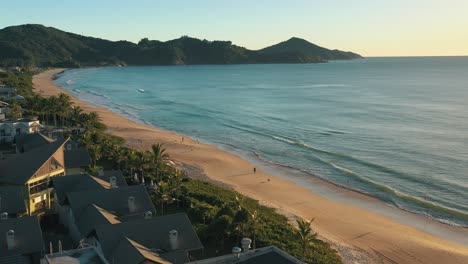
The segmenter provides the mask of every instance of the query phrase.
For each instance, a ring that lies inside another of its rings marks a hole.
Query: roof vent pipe
[[[250,245],[252,241],[250,238],[243,238],[241,241],[241,245],[243,252],[248,252],[250,248]]]
[[[242,251],[242,249],[238,247],[233,247],[232,250],[232,254],[233,254],[235,258],[239,259],[240,258],[240,254]]]
[[[7,247],[9,250],[14,248],[15,246],[15,234],[14,230],[10,230],[6,232]]]
[[[136,197],[130,196],[128,199],[128,205],[129,211],[130,213],[134,213],[136,211],[135,198]]]
[[[115,176],[111,176],[110,179],[110,184],[111,188],[115,188],[119,187],[117,185],[117,178]]]
[[[152,212],[150,211],[146,211],[144,215],[144,219],[151,219],[152,217]]]
[[[170,231],[169,232],[169,239],[170,245],[172,250],[176,250],[178,247],[178,231],[176,230],[172,230]]]
[[[6,212],[2,212],[0,216],[0,220],[7,220],[8,218],[8,213]]]

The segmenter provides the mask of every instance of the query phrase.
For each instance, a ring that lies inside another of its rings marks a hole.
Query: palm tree
[[[125,162],[126,158],[126,153],[125,148],[122,147],[118,145],[113,145],[113,147],[111,151],[111,155],[112,159],[116,162],[118,170],[119,169],[121,169],[121,165]]]
[[[57,97],[56,96],[52,96],[48,98],[46,106],[48,110],[49,113],[53,115],[54,125],[56,128],[57,126],[57,114],[60,113],[59,106],[59,102]]]
[[[261,223],[261,219],[257,211],[256,210],[251,214],[250,215],[249,224],[250,224],[249,226],[252,236],[253,249],[257,248],[256,247],[256,232],[260,227]]]
[[[164,204],[171,202],[173,198],[171,195],[171,189],[168,183],[164,181],[159,181],[155,187],[155,193],[160,203],[161,209],[161,215],[165,214],[164,213],[163,211],[164,209]]]
[[[161,165],[169,159],[169,155],[166,152],[166,150],[161,143],[157,143],[159,144],[154,144],[152,145],[153,157],[153,162],[156,167],[156,176],[158,180],[160,180],[159,173],[160,173]]]
[[[60,115],[62,126],[64,126],[65,121],[69,114],[71,109],[72,105],[71,97],[63,93],[60,93],[57,99],[58,103],[57,108],[60,114]]]
[[[73,108],[72,106],[70,113],[69,112],[69,117],[71,122],[71,126],[77,126],[80,124],[83,111],[80,106],[74,106]]]
[[[296,232],[298,237],[299,237],[302,248],[302,259],[304,259],[307,252],[307,250],[310,245],[316,238],[317,234],[313,232],[311,225],[315,218],[313,218],[309,221],[307,221],[301,218],[297,218],[296,221],[298,226],[298,230]]]
[[[92,162],[92,166],[94,166],[94,168],[97,164],[97,162],[102,156],[102,149],[100,145],[94,144],[92,144],[87,147],[90,154],[90,155]]]

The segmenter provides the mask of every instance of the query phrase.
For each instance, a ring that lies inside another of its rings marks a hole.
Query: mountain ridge
[[[235,45],[230,41],[214,41],[202,40],[186,36],[168,41],[151,40],[144,38],[137,43],[123,40],[113,41],[66,32],[55,28],[36,24],[17,25],[0,29],[0,67],[16,66],[39,67],[77,67],[123,65],[181,65],[204,64],[247,64],[270,63],[313,63],[326,62],[330,60],[345,60],[363,58],[355,53],[323,48],[300,38],[294,37],[288,40],[259,50],[251,50]]]

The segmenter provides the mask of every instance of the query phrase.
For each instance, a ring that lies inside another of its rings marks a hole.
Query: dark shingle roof
[[[34,149],[51,143],[55,141],[54,140],[40,133],[34,133],[32,134],[28,134],[16,135],[14,140],[16,144],[16,149],[21,153],[30,151]]]
[[[65,167],[68,168],[76,168],[85,167],[91,165],[91,160],[89,154],[87,150],[83,148],[78,149],[70,150],[65,150],[64,153]]]
[[[73,192],[95,190],[102,190],[110,188],[110,184],[109,184],[87,174],[79,174],[77,175],[69,175],[61,177],[54,177],[52,181],[53,183],[54,189],[56,193],[57,200],[60,204],[64,204],[68,193]]]
[[[26,212],[25,202],[23,197],[22,190],[20,186],[4,186],[0,188],[0,212],[6,212],[9,214],[16,214]]]
[[[271,263],[280,264],[293,264],[297,263],[297,262],[290,259],[284,255],[279,253],[275,251],[271,251],[257,256],[254,256],[244,261],[241,261],[237,263],[240,264],[267,264]]]
[[[130,264],[147,263],[144,261],[148,261],[149,263],[162,264],[170,264],[172,263],[160,257],[158,253],[152,251],[146,247],[126,237],[122,236],[117,247],[115,249],[112,254],[109,258],[109,262],[115,264]]]
[[[93,174],[93,176],[100,179],[105,181],[110,182],[110,177],[114,176],[115,177],[116,177],[117,182],[117,186],[122,187],[127,186],[127,183],[125,179],[121,170],[107,170],[103,171],[103,176],[99,176],[99,174],[97,173]]]
[[[34,149],[28,152],[23,153],[10,158],[4,160],[0,160],[0,183],[5,184],[14,184],[21,185],[25,184],[50,157],[65,143],[67,139],[65,140],[59,140],[43,146]]]
[[[118,245],[121,236],[124,236],[150,249],[159,249],[163,252],[172,252],[169,241],[169,231],[174,230],[178,230],[178,251],[189,251],[204,248],[194,230],[190,221],[185,213],[181,213],[149,219],[137,220],[110,225],[100,226],[95,229],[97,237],[102,247],[103,252],[107,259],[111,257],[114,250]]]
[[[85,191],[68,193],[67,198],[75,218],[80,218],[81,215],[90,204],[94,204],[106,210],[111,212],[119,217],[129,215],[140,215],[147,211],[151,211],[154,214],[156,210],[144,186],[140,185],[135,185],[133,186],[121,187],[112,189],[98,190]],[[128,199],[132,195],[135,199],[136,210],[132,213],[129,212],[128,203]]]
[[[35,253],[38,253],[45,250],[42,234],[37,216],[28,216],[24,217],[18,218],[13,218],[5,220],[0,221],[0,256],[5,259],[8,257],[27,255]],[[14,230],[15,234],[15,247],[9,250],[7,247],[6,236],[6,232],[10,230]]]
[[[81,234],[86,237],[86,236],[93,231],[95,227],[108,224],[116,224],[121,222],[117,216],[106,210],[94,204],[90,204],[85,210],[79,217],[76,221],[76,224]]]

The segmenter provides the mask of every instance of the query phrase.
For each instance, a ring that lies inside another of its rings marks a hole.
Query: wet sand
[[[254,165],[245,159],[210,145],[200,143],[187,136],[137,123],[121,116],[106,109],[90,105],[69,94],[73,99],[74,103],[86,111],[94,111],[98,113],[103,123],[107,125],[109,133],[125,138],[129,147],[141,149],[149,149],[153,143],[163,143],[173,160],[183,165],[192,177],[202,178],[230,186],[239,192],[259,200],[264,204],[277,208],[280,212],[290,216],[298,215],[307,219],[315,217],[313,227],[319,234],[321,238],[330,242],[340,253],[346,263],[468,263],[468,246],[452,242],[436,237],[393,219],[404,213],[398,212],[396,217],[390,217],[354,205],[327,198],[301,186],[287,177],[278,177],[288,172],[276,172],[270,169],[266,171],[259,167],[253,172]],[[53,76],[64,69],[52,69],[36,75],[33,80],[35,91],[46,97],[64,92],[52,82]],[[361,201],[369,206],[378,208],[387,206],[373,198],[361,194],[335,187],[317,180],[309,180],[313,183],[324,186],[322,190],[334,192],[344,200],[351,199]],[[461,237],[468,237],[468,229],[449,226],[406,213],[424,228],[439,228],[444,232],[456,234]]]

